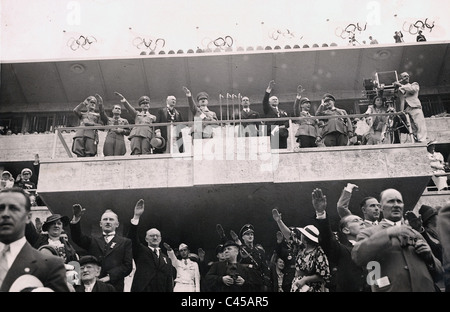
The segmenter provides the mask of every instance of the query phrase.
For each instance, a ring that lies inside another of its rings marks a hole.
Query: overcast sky
[[[394,30],[402,30],[405,42],[415,42],[417,28],[413,26],[417,21],[428,22],[423,31],[428,41],[449,41],[450,19],[448,15],[450,4],[449,0],[390,0],[367,1],[363,0],[306,1],[302,0],[93,0],[1,0],[1,61],[11,61],[135,56],[144,51],[148,52],[152,49],[170,51],[215,47],[213,43],[217,38],[229,36],[226,40],[235,47],[289,45],[336,43],[340,46],[348,45],[348,40],[338,36],[351,23],[359,26],[361,31],[355,30],[356,39],[361,43],[371,35],[382,44],[393,44]],[[227,43],[219,39],[216,43]]]

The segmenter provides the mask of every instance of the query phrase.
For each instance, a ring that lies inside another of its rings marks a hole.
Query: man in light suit
[[[160,244],[162,239],[160,231],[155,228],[149,229],[146,233],[145,240],[147,244],[141,243],[138,236],[138,228],[139,220],[144,211],[144,200],[140,199],[136,204],[134,210],[134,215],[131,221],[128,236],[132,242],[133,257],[135,262],[136,269],[131,288],[131,292],[173,292],[174,284],[174,271],[170,258],[161,251]]]
[[[116,230],[119,226],[118,216],[112,210],[106,210],[101,217],[100,224],[103,234],[98,236],[90,236],[82,233],[81,226],[81,217],[85,210],[80,204],[73,204],[73,217],[70,223],[70,228],[73,242],[85,250],[88,254],[96,257],[101,262],[101,271],[99,277],[100,281],[112,284],[118,292],[124,292],[124,279],[132,272],[132,247],[131,240],[116,234]]]
[[[411,125],[413,133],[415,137],[416,142],[427,142],[427,130],[426,123],[421,103],[418,97],[420,88],[419,84],[416,82],[410,83],[409,79],[410,79],[409,75],[406,71],[400,74],[400,82],[394,82],[394,86],[398,87],[400,102],[400,111],[403,111],[409,114],[411,121]]]
[[[27,274],[32,275],[41,281],[43,287],[58,292],[69,292],[66,276],[66,270],[62,258],[51,255],[47,255],[34,248],[26,241],[25,234],[26,225],[31,221],[31,202],[29,196],[20,188],[8,188],[0,191],[0,292],[8,292],[15,281],[20,277]]]
[[[433,254],[430,247],[421,234],[404,223],[403,214],[404,206],[402,195],[396,189],[386,189],[380,193],[380,202],[384,218],[377,225],[361,230],[357,237],[357,241],[352,250],[352,259],[357,265],[365,267],[369,270],[369,275],[367,280],[371,282],[372,292],[436,292],[435,283],[442,278],[443,271],[441,263]]]

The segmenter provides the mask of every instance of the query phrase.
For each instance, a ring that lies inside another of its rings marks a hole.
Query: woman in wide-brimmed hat
[[[77,261],[79,257],[78,256],[74,247],[70,243],[70,242],[63,238],[61,235],[64,230],[64,227],[68,225],[70,220],[67,216],[63,216],[59,214],[51,214],[42,225],[42,229],[43,233],[37,233],[35,226],[31,222],[27,225],[26,236],[27,240],[36,248],[38,248],[44,245],[49,245],[53,247],[57,250],[59,256],[63,258],[66,264],[71,261]]]

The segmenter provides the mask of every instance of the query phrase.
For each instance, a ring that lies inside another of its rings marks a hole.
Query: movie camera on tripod
[[[397,71],[388,71],[384,72],[376,72],[375,79],[364,79],[363,81],[365,101],[368,105],[372,105],[374,98],[379,97],[381,98],[387,113],[393,113],[397,111],[396,104],[398,97],[398,88],[395,83],[399,82]],[[389,143],[400,143],[400,133],[405,133],[412,137],[412,133],[409,115],[406,112],[399,115],[389,115],[386,122],[387,127],[383,134],[387,138]],[[412,142],[413,138],[411,138]]]
[[[375,79],[364,79],[363,84],[365,91],[365,96],[368,101],[370,105],[375,97],[381,97],[384,105],[388,108],[388,112],[389,111],[395,112],[395,103],[398,96],[398,90],[394,84],[396,82],[398,82],[398,78],[397,71],[389,71],[385,72],[377,72],[375,75]]]

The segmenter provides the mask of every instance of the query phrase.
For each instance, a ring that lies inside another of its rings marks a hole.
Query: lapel
[[[9,269],[3,281],[2,290],[4,290],[6,286],[8,289],[16,279],[18,277],[24,274],[32,274],[36,271],[37,261],[35,256],[33,253],[34,248],[27,242],[26,242]]]

